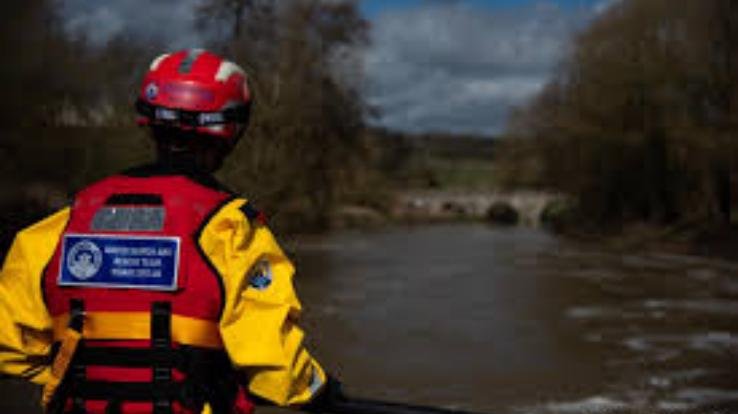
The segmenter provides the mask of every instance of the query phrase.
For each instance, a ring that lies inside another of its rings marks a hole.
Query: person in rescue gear
[[[139,124],[149,128],[157,147],[157,162],[97,181],[76,194],[72,205],[17,233],[0,274],[0,371],[44,386],[43,403],[48,413],[250,413],[253,400],[317,412],[329,409],[331,402],[342,397],[337,381],[329,377],[303,346],[304,333],[296,323],[302,308],[291,283],[294,269],[267,226],[263,215],[248,201],[225,189],[211,176],[244,133],[249,119],[251,96],[244,71],[237,65],[205,50],[185,50],[156,57],[143,80],[136,105]]]

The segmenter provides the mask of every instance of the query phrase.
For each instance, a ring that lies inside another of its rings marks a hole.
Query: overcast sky
[[[570,35],[613,0],[362,0],[361,9],[372,24],[372,45],[366,53],[366,95],[370,104],[379,110],[381,117],[371,122],[393,129],[412,132],[439,131],[493,135],[500,132],[512,107],[522,104],[540,90],[565,52]],[[86,0],[65,0],[60,3],[69,31],[86,33],[91,41],[101,43],[120,32],[134,32],[162,40],[172,48],[196,47],[200,41],[192,29],[194,8],[198,0],[112,0],[103,2]]]
[[[389,128],[415,132],[434,131],[495,135],[502,131],[512,108],[523,104],[541,90],[566,52],[571,35],[607,6],[613,0],[564,0],[526,1],[504,0],[392,0],[368,0],[361,7],[372,22],[372,46],[366,57],[368,82],[367,93],[370,103],[380,109],[382,116],[376,122]]]

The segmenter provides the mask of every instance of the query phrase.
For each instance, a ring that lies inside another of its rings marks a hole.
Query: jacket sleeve
[[[201,247],[223,279],[226,300],[220,323],[220,331],[226,349],[233,363],[247,374],[249,392],[281,406],[301,405],[309,402],[327,380],[322,368],[311,356],[303,345],[304,333],[297,324],[301,308],[292,284],[294,267],[277,243],[268,227],[257,220],[250,221],[244,211],[249,211],[245,200],[238,199],[223,207],[205,226],[199,240]]]
[[[69,219],[69,209],[65,209],[25,229],[17,234],[4,262],[0,275],[0,372],[7,375],[19,376],[39,384],[47,382],[49,374],[49,363],[48,356],[52,340],[52,323],[42,297],[41,279],[45,268],[51,258]]]

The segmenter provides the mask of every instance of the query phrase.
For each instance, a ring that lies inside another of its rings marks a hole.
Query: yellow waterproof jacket
[[[205,225],[197,243],[221,276],[226,300],[218,328],[224,347],[234,366],[247,374],[249,392],[282,406],[299,405],[309,402],[327,380],[324,371],[303,346],[304,333],[296,323],[302,308],[291,283],[295,269],[277,243],[268,227],[257,220],[250,221],[242,209],[247,200],[238,198],[231,201],[213,215]],[[44,304],[41,279],[69,220],[71,210],[67,208],[25,229],[17,234],[0,273],[0,372],[25,378],[40,385],[50,380],[49,355],[52,343],[53,322]],[[267,288],[257,289],[250,280],[252,269],[266,258],[271,265],[272,279]]]

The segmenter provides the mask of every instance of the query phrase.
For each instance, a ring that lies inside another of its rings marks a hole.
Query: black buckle
[[[79,299],[70,299],[69,323],[68,327],[80,333],[82,332],[85,313],[83,300]]]
[[[150,335],[152,344],[151,344],[154,349],[167,349],[171,348],[171,304],[168,302],[154,302],[152,305],[151,316]]]
[[[172,409],[171,402],[168,400],[164,400],[158,399],[153,402],[153,414],[170,414],[172,413]]]
[[[158,382],[167,382],[172,379],[171,370],[169,367],[165,367],[155,366],[153,369],[153,382],[157,383]]]

